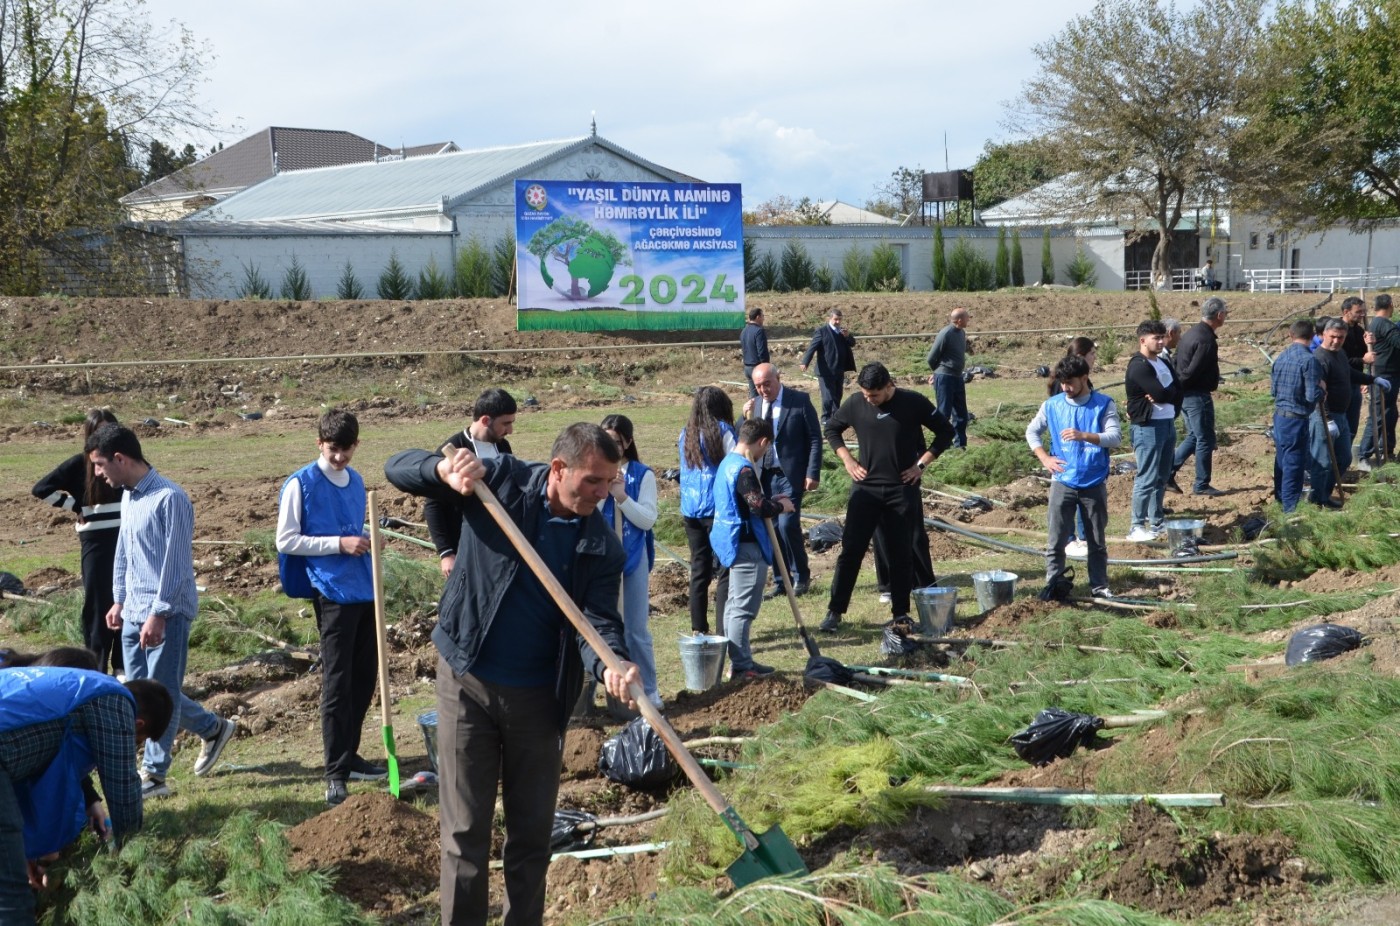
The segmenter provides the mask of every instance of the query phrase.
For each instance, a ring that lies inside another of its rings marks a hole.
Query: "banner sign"
[[[516,180],[517,330],[685,330],[742,327],[746,320],[740,184]]]

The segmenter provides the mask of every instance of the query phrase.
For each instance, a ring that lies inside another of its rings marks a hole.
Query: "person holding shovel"
[[[369,538],[365,535],[366,491],[362,477],[349,466],[359,442],[358,420],[349,411],[330,409],[318,423],[318,458],[290,476],[281,490],[276,541],[282,587],[290,597],[311,599],[319,635],[323,686],[320,708],[328,805],[337,806],[348,798],[347,780],[384,780],[389,772],[358,755],[361,732],[376,687],[378,662]]]
[[[505,815],[503,926],[534,926],[543,922],[546,877],[562,759],[563,735],[587,671],[616,699],[633,707],[628,685],[641,685],[637,666],[621,661],[621,674],[606,668],[577,632],[482,501],[472,496],[478,483],[487,486],[564,588],[605,643],[625,660],[624,625],[617,608],[625,557],[621,543],[598,509],[608,493],[623,456],[616,442],[598,425],[577,423],[560,432],[547,463],[528,463],[508,454],[484,461],[464,447],[447,456],[420,450],[401,451],[384,465],[388,482],[411,495],[434,498],[456,512],[460,525],[459,567],[447,578],[432,639],[440,655],[437,671],[441,841],[441,922],[447,926],[486,926],[489,910],[488,869],[498,784]]]

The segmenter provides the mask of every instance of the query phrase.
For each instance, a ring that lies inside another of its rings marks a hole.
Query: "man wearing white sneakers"
[[[1164,497],[1166,484],[1171,472],[1175,441],[1175,418],[1181,403],[1181,388],[1172,367],[1160,358],[1168,334],[1161,321],[1145,320],[1137,327],[1140,350],[1129,360],[1125,380],[1129,417],[1132,424],[1132,442],[1137,466],[1132,495],[1131,529],[1126,539],[1135,542],[1149,542],[1164,531]]]

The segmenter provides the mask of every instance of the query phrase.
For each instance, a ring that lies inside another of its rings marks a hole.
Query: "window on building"
[[[1276,235],[1273,233],[1269,233],[1266,238],[1266,249],[1271,250],[1275,249],[1276,245]]]
[[[1250,249],[1258,249],[1259,245],[1259,233],[1255,232],[1251,232],[1249,235],[1249,241],[1248,245]]]

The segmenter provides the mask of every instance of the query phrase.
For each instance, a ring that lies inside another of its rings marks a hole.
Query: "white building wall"
[[[423,235],[404,234],[382,235],[321,235],[216,236],[183,238],[188,292],[192,298],[237,298],[244,287],[246,267],[253,266],[269,284],[277,296],[294,254],[306,272],[312,288],[312,298],[334,297],[347,260],[351,264],[367,298],[377,298],[377,280],[394,252],[407,273],[413,278],[435,258],[438,267],[450,280],[454,261],[454,239],[449,234]]]

